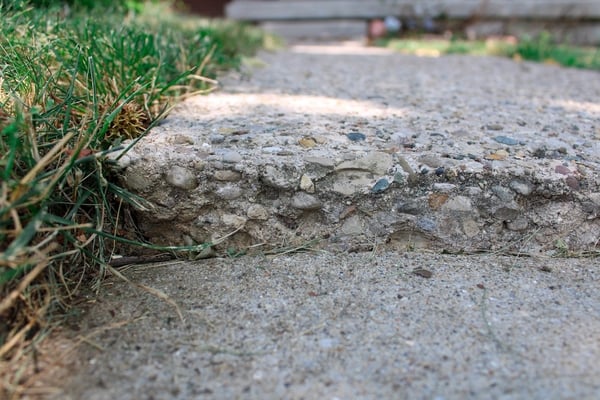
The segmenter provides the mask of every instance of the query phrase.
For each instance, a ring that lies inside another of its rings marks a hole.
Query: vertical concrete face
[[[556,38],[570,43],[593,46],[600,44],[600,4],[596,1],[574,0],[560,0],[549,2],[533,0],[514,1],[498,0],[475,1],[437,0],[391,0],[387,1],[373,0],[337,0],[333,1],[309,0],[238,0],[229,3],[225,9],[228,18],[259,23],[266,29],[291,40],[327,38],[331,39],[354,38],[367,35],[372,39],[407,29],[423,30],[429,33],[447,31],[464,32],[471,40],[503,35],[535,35],[548,30]],[[386,16],[388,23],[384,26]]]
[[[520,252],[584,251],[597,249],[600,232],[600,156],[598,124],[600,113],[594,97],[600,89],[596,73],[489,58],[447,57],[443,59],[411,57],[356,47],[298,46],[279,53],[261,55],[267,66],[239,79],[234,74],[224,78],[222,93],[190,99],[120,160],[120,172],[124,185],[153,205],[137,212],[141,230],[153,242],[172,245],[210,243],[217,249],[286,246],[318,242],[322,245],[355,252],[377,246],[399,249],[422,247],[461,251],[497,250]]]

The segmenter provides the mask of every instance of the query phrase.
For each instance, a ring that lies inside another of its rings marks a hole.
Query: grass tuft
[[[0,32],[0,370],[7,371],[32,352],[26,347],[38,334],[51,326],[49,315],[67,311],[83,290],[96,288],[109,268],[111,255],[124,245],[154,248],[135,235],[125,217],[127,205],[143,206],[143,200],[112,182],[107,153],[123,150],[121,141],[142,137],[165,116],[178,99],[191,94],[213,90],[216,75],[221,71],[239,66],[243,56],[250,54],[262,45],[264,37],[260,31],[245,25],[180,17],[163,4],[154,3],[135,8],[141,13],[121,13],[95,9],[93,13],[61,8],[35,8],[22,1],[9,6],[2,2]],[[1,373],[0,398],[16,397],[27,383],[27,377],[14,373]]]
[[[440,38],[414,39],[410,38],[404,39],[382,39],[377,41],[375,45],[384,46],[405,53],[426,56],[440,56],[446,54],[488,55],[508,57],[518,60],[525,60],[555,64],[570,67],[596,70],[600,70],[600,47],[579,47],[566,45],[555,42],[549,33],[543,33],[535,37],[524,37],[517,41],[513,38],[505,39],[490,39],[485,41],[465,40],[456,38],[448,39]]]

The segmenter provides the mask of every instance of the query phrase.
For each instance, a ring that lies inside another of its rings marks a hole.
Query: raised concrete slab
[[[217,251],[258,249],[318,242],[320,246],[355,251],[384,247],[392,249],[433,248],[461,251],[487,251],[563,253],[597,250],[600,236],[600,78],[599,73],[495,58],[452,56],[433,58],[402,55],[354,44],[338,45],[300,45],[275,53],[263,53],[253,68],[223,78],[220,92],[186,101],[119,161],[123,184],[152,203],[148,210],[138,212],[139,228],[151,241],[171,245],[213,243]]]

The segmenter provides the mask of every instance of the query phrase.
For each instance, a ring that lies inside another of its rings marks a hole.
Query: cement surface
[[[175,308],[156,296],[112,278],[105,286],[102,297],[73,322],[79,335],[88,339],[70,358],[71,375],[56,398],[97,400],[106,399],[538,399],[595,399],[600,391],[600,266],[597,259],[560,259],[503,257],[497,255],[457,256],[410,252],[401,254],[386,252],[339,254],[321,252],[267,257],[247,257],[131,267],[123,273],[134,282],[159,290],[179,305],[185,321],[180,321]]]
[[[136,287],[115,278],[106,281],[100,296],[72,317],[70,341],[81,344],[67,356],[62,347],[55,350],[64,368],[55,399],[595,399],[600,391],[600,264],[597,258],[551,258],[546,255],[597,253],[600,203],[598,180],[600,125],[600,81],[598,73],[491,58],[458,57],[422,58],[355,46],[299,46],[262,56],[249,71],[224,77],[222,92],[188,100],[120,162],[123,179],[133,191],[148,198],[154,209],[137,214],[146,235],[172,243],[213,241],[215,254],[224,254],[227,245],[256,255],[126,267],[121,271]],[[269,244],[313,251],[266,256]],[[484,254],[442,255],[439,248],[484,249]],[[507,257],[510,252],[530,255],[526,257]]]

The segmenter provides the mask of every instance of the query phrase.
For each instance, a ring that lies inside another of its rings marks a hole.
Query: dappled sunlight
[[[382,103],[378,103],[373,101],[355,100],[312,95],[297,95],[270,93],[239,94],[214,93],[209,98],[201,97],[190,99],[194,106],[205,108],[210,117],[228,117],[235,113],[239,114],[241,108],[245,114],[252,114],[263,111],[267,114],[282,113],[316,115],[344,115],[356,117],[373,118],[384,117],[392,115],[396,117],[406,115],[407,109],[388,106]]]
[[[333,44],[295,45],[290,47],[290,51],[294,53],[307,54],[338,55],[356,55],[373,56],[375,55],[388,56],[395,53],[389,49],[374,47],[370,47],[362,45],[357,45],[357,42],[347,42],[340,44]]]
[[[291,52],[301,54],[330,55],[368,56],[389,56],[397,52],[390,49],[381,47],[357,46],[351,46],[349,41],[348,46],[322,45],[296,45],[291,47]],[[443,54],[439,50],[424,48],[415,50],[413,54],[420,57],[439,57]]]
[[[577,101],[570,99],[564,100],[555,100],[551,102],[553,105],[561,107],[568,111],[577,112],[586,112],[596,114],[600,118],[600,102],[593,102]]]

